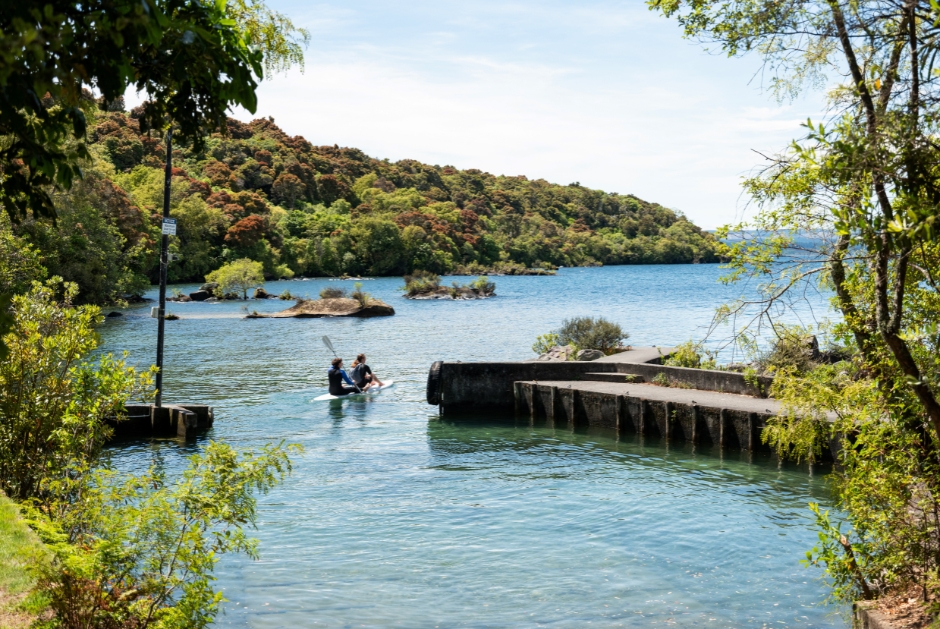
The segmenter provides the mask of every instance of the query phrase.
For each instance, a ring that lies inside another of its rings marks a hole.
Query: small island
[[[312,318],[335,317],[367,317],[390,316],[395,314],[394,308],[362,291],[360,283],[356,283],[353,292],[348,297],[344,289],[329,288],[323,289],[320,293],[320,298],[314,300],[298,299],[294,306],[282,311],[271,314],[252,312],[245,318]]]
[[[409,299],[422,300],[438,299],[465,300],[484,299],[496,296],[495,291],[495,283],[491,282],[486,276],[480,276],[468,285],[459,285],[454,281],[450,287],[440,285],[441,277],[433,273],[416,270],[413,274],[404,276],[405,286],[400,289],[404,291],[404,297]]]

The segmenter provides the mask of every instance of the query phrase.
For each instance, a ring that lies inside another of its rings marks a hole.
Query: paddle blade
[[[324,344],[331,352],[335,354],[335,350],[334,349],[331,341],[328,336],[323,335],[322,340]]]

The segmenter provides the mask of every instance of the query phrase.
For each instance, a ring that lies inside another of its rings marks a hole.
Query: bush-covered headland
[[[212,134],[200,149],[174,146],[171,215],[178,221],[177,236],[170,238],[169,282],[199,282],[226,263],[247,259],[261,263],[265,277],[369,275],[404,275],[419,270],[435,273],[496,274],[547,273],[559,266],[664,263],[717,262],[715,239],[675,211],[628,195],[592,190],[578,184],[560,185],[521,176],[497,176],[474,169],[463,170],[408,160],[393,162],[373,158],[356,149],[313,145],[300,136],[290,136],[267,118],[245,123],[229,119],[227,136]],[[55,195],[59,226],[27,219],[12,230],[16,237],[37,250],[48,273],[79,284],[81,301],[103,303],[141,292],[157,279],[165,151],[161,136],[141,131],[140,110],[120,111],[94,112],[89,121],[91,158],[85,166],[85,177],[68,192]]]

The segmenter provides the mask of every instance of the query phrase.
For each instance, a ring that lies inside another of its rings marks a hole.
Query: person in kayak
[[[357,392],[355,385],[343,369],[343,362],[341,358],[337,357],[332,360],[331,367],[328,371],[329,395],[342,396]],[[344,380],[349,386],[343,384]]]
[[[381,387],[385,385],[372,371],[370,367],[366,364],[366,356],[360,352],[357,357],[352,366],[351,375],[352,379],[358,386],[364,390],[374,387]]]

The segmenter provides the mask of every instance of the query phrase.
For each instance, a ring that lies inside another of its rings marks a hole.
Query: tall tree
[[[837,295],[837,304],[860,349],[873,364],[881,362],[880,349],[887,348],[907,388],[915,394],[935,434],[940,437],[940,388],[936,368],[937,337],[918,310],[923,299],[937,299],[936,265],[930,254],[938,241],[940,204],[940,149],[935,140],[940,119],[940,77],[934,69],[940,47],[940,5],[926,0],[781,0],[649,0],[650,7],[679,20],[687,36],[718,44],[730,56],[756,51],[763,58],[773,91],[781,98],[793,95],[808,84],[819,85],[835,79],[829,91],[831,110],[826,124],[807,123],[807,136],[788,151],[773,158],[764,173],[746,184],[763,210],[753,223],[777,235],[760,243],[741,241],[730,250],[738,274],[786,269],[770,286],[769,299],[780,300],[800,280],[823,273]],[[795,231],[827,229],[833,238],[817,240],[808,255],[797,256],[789,267],[773,266],[793,241]]]
[[[839,467],[830,477],[837,505],[852,526],[845,532],[814,504],[821,539],[809,561],[825,566],[836,599],[872,598],[886,593],[919,592],[925,602],[938,599],[940,516],[940,308],[938,216],[940,212],[940,148],[936,141],[940,111],[940,75],[934,70],[940,48],[940,4],[921,0],[648,0],[651,8],[678,19],[687,36],[717,44],[731,56],[755,52],[763,57],[772,90],[783,99],[807,87],[827,84],[830,108],[823,124],[806,123],[806,135],[769,161],[765,169],[744,184],[759,209],[752,221],[726,228],[721,235],[743,232],[725,247],[733,269],[728,279],[761,278],[765,289],[757,317],[762,318],[816,280],[832,291],[834,307],[843,317],[835,332],[858,351],[852,360],[805,373],[778,373],[773,387],[786,412],[773,421],[763,437],[784,453],[813,456],[830,438],[839,442]],[[739,303],[724,313],[736,317],[753,304]]]
[[[30,211],[41,216],[56,216],[49,190],[52,186],[67,189],[81,173],[80,160],[88,155],[84,142],[86,119],[83,108],[91,105],[88,98],[94,90],[106,104],[122,96],[130,85],[150,96],[141,118],[142,127],[163,127],[168,119],[177,125],[177,139],[200,141],[207,132],[226,129],[226,113],[233,104],[255,111],[257,83],[263,78],[263,66],[277,71],[303,59],[300,44],[308,42],[307,32],[296,28],[288,18],[266,8],[263,2],[239,0],[230,8],[225,1],[205,2],[194,0],[46,0],[42,2],[9,2],[0,4],[0,205],[16,220]]]

